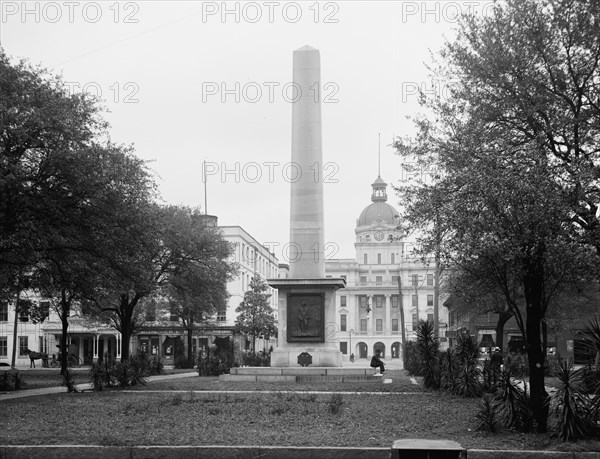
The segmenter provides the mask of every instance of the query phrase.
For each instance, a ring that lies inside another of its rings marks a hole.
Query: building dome
[[[374,224],[389,225],[395,225],[398,219],[398,213],[394,207],[384,202],[373,202],[362,211],[357,221],[357,227],[365,226]]]
[[[357,228],[367,226],[396,226],[398,219],[398,212],[394,207],[387,203],[387,185],[379,175],[372,185],[373,190],[371,198],[372,203],[365,208],[361,213],[357,221]]]

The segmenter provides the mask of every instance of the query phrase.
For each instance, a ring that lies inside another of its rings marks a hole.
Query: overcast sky
[[[74,92],[85,90],[103,98],[112,141],[134,145],[138,156],[151,162],[164,202],[204,207],[202,161],[208,161],[208,213],[218,215],[220,225],[240,225],[260,242],[271,245],[280,262],[286,261],[282,248],[289,240],[289,181],[284,174],[291,155],[291,102],[285,86],[292,81],[292,51],[308,44],[320,50],[321,60],[324,177],[325,183],[325,242],[335,243],[338,249],[327,251],[330,258],[354,258],[355,220],[370,202],[371,184],[378,175],[378,133],[381,133],[381,177],[391,184],[403,180],[401,161],[389,147],[393,137],[413,131],[409,117],[418,113],[416,87],[443,92],[445,82],[432,87],[425,64],[430,63],[430,51],[438,51],[446,38],[452,38],[458,11],[484,15],[490,2],[417,1],[255,2],[138,1],[134,2],[43,2],[1,1],[0,41],[6,53],[16,59],[25,58],[63,76]],[[398,200],[388,186],[389,202],[398,208]]]

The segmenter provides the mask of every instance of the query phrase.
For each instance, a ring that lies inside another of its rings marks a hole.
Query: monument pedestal
[[[278,347],[271,354],[271,367],[342,367],[342,356],[338,344],[338,328],[335,315],[335,293],[338,288],[344,288],[346,283],[344,279],[327,278],[323,279],[291,279],[273,279],[267,280],[270,286],[278,289],[279,302],[278,307]]]

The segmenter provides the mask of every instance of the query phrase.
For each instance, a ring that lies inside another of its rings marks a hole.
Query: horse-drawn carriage
[[[30,359],[30,368],[36,368],[35,360],[42,359],[42,367],[46,368],[51,367],[53,368],[61,366],[62,358],[60,352],[59,354],[58,360],[53,353],[51,360],[49,359],[48,354],[44,353],[37,352],[26,349],[26,353]],[[81,360],[75,355],[67,352],[67,366],[70,367],[74,366],[79,367],[81,366]]]

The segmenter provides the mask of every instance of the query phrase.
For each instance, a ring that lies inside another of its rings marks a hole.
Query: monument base
[[[286,279],[269,279],[268,282],[271,287],[278,289],[278,346],[271,354],[271,367],[342,367],[342,355],[339,349],[337,324],[335,314],[335,293],[338,288],[344,288],[346,283],[344,279],[327,278],[323,279]]]
[[[308,354],[311,358],[311,362],[307,367],[342,367],[342,353],[337,349],[327,349],[304,346],[289,346],[284,349],[276,349],[271,352],[271,366],[276,367],[299,367],[303,366],[298,357],[304,353]]]

